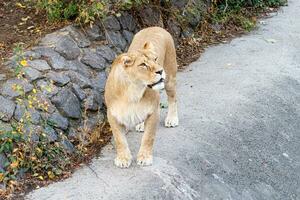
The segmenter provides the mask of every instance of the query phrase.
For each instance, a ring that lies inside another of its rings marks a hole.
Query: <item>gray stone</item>
[[[42,93],[43,94],[48,96],[51,97],[56,94],[59,90],[58,91],[58,87],[43,79],[42,80],[38,80],[36,84]]]
[[[39,124],[40,122],[41,117],[39,113],[39,112],[32,108],[27,109],[25,105],[23,105],[18,104],[17,103],[16,108],[14,112],[14,118],[18,121],[20,121],[24,115],[25,113],[29,115],[31,123],[35,124]]]
[[[51,68],[45,60],[29,60],[28,63],[29,66],[37,70],[42,71],[50,70]]]
[[[42,127],[37,125],[30,124],[25,126],[24,137],[25,135],[25,140],[26,140],[33,143],[37,143],[39,140],[39,136],[43,133],[43,129]]]
[[[5,169],[5,168],[7,165],[9,161],[5,155],[4,153],[0,153],[0,168]]]
[[[89,95],[85,100],[84,105],[84,109],[86,110],[93,111],[97,111],[99,106],[97,100],[96,102],[96,97],[93,95]]]
[[[103,23],[105,28],[108,30],[119,31],[121,28],[120,24],[119,23],[119,22],[115,16],[111,15],[111,16],[106,17]]]
[[[76,72],[73,71],[69,71],[64,73],[69,76],[72,82],[77,84],[82,88],[90,88],[92,87],[92,83],[91,83],[90,79],[89,79],[82,75]]]
[[[184,28],[183,28],[182,32],[182,36],[186,38],[192,37],[194,33],[194,30],[190,27],[186,27]]]
[[[109,62],[112,63],[112,62],[115,58],[117,55],[112,49],[105,45],[102,45],[96,48],[96,53],[100,55],[104,58]]]
[[[76,58],[80,55],[80,50],[75,41],[68,36],[64,36],[66,37],[63,37],[58,41],[56,45],[55,50],[68,60],[72,60]]]
[[[91,27],[87,27],[86,32],[88,36],[89,39],[94,40],[105,40],[105,33],[101,30],[97,24],[93,24]]]
[[[101,70],[105,69],[105,68],[107,64],[104,58],[99,55],[96,53],[89,50],[87,50],[84,55],[81,59],[81,62],[89,66],[94,69],[98,69]]]
[[[136,26],[136,22],[133,16],[130,14],[126,12],[123,12],[121,16],[119,18],[120,23],[123,29],[128,30],[132,32],[135,30]]]
[[[118,48],[123,51],[124,51],[127,45],[127,42],[126,41],[120,32],[108,31],[106,35],[107,40],[113,47]]]
[[[23,54],[24,57],[29,58],[29,60],[36,59],[40,59],[41,58],[41,54],[33,51],[25,51]]]
[[[1,89],[1,94],[6,97],[13,98],[20,96],[23,92],[27,93],[31,91],[33,89],[33,85],[24,80],[20,79],[11,79],[7,81],[3,84],[3,85]],[[19,91],[15,88],[16,86],[21,87],[22,91]]]
[[[78,47],[83,48],[89,47],[91,44],[91,42],[89,41],[81,30],[73,25],[69,25],[71,26],[67,26],[64,30],[68,31],[70,35],[75,41],[77,43]]]
[[[58,41],[62,38],[66,36],[68,33],[66,32],[59,31],[55,32],[48,34],[41,39],[39,43],[41,45],[47,47],[54,47],[56,46]]]
[[[45,133],[47,138],[49,142],[52,142],[57,141],[58,137],[56,131],[50,126],[46,126],[44,129],[44,133]]]
[[[85,93],[80,87],[80,86],[74,83],[73,82],[72,89],[72,90],[76,96],[77,96],[80,101],[84,100],[86,98],[86,94]]]
[[[53,113],[56,109],[55,107],[51,102],[47,96],[47,95],[44,94],[40,92],[39,91],[36,95],[37,100],[41,106],[36,106],[36,109],[41,111],[49,113]]]
[[[181,33],[181,29],[179,24],[172,18],[168,19],[167,23],[167,27],[170,33],[172,34],[173,38],[177,38],[176,39],[180,37]]]
[[[78,140],[80,137],[80,132],[74,129],[75,128],[70,128],[67,135],[68,135],[68,137],[71,141],[74,140]]]
[[[30,67],[25,67],[24,66],[23,71],[25,74],[25,78],[31,82],[41,78],[43,77],[42,73],[35,69]]]
[[[189,0],[171,0],[171,5],[179,9],[179,10],[183,10],[185,7],[188,1]]]
[[[75,151],[75,147],[74,146],[67,138],[63,138],[60,143],[61,143],[61,144],[65,150],[69,153],[73,153]]]
[[[130,44],[131,43],[134,36],[135,35],[131,32],[126,30],[123,30],[122,33],[128,44]]]
[[[48,124],[60,129],[65,130],[68,128],[69,124],[68,119],[64,117],[58,112],[55,112],[49,116],[48,121],[47,119]]]
[[[68,69],[74,71],[75,71],[81,74],[86,77],[91,77],[92,75],[92,70],[86,65],[77,60],[70,60],[72,61],[67,61],[68,63]]]
[[[10,123],[7,123],[0,120],[0,134],[7,132],[9,132],[13,131],[13,129]]]
[[[63,86],[70,82],[70,78],[66,75],[62,73],[58,72],[50,71],[52,72],[47,73],[46,77],[53,81],[54,83],[55,84],[59,86]]]
[[[105,87],[106,79],[107,81],[107,76],[105,72],[99,72],[96,77],[96,78],[92,80],[93,84],[93,87],[97,90],[99,91],[97,92],[103,92]]]
[[[196,9],[194,9],[193,12],[187,12],[185,13],[186,17],[186,18],[188,22],[194,30],[197,27],[202,19],[202,15],[200,10]]]
[[[6,79],[6,75],[4,74],[0,74],[0,81],[2,81]]]
[[[0,103],[1,101],[0,108],[0,118],[2,121],[6,121],[6,122],[10,120],[12,117],[16,106],[14,102],[2,96],[0,96]]]
[[[69,89],[62,89],[57,95],[52,98],[52,101],[55,105],[61,112],[64,116],[71,118],[78,119],[81,117],[81,112],[80,103],[78,99],[74,93]]]
[[[145,9],[140,10],[140,12],[139,13],[141,18],[144,25],[149,26],[156,26],[163,27],[163,23],[160,10],[156,8],[148,7],[143,8]]]
[[[49,63],[53,69],[58,70],[67,69],[68,66],[67,63],[66,59],[58,53],[51,48],[47,47],[37,47],[33,48],[34,51],[41,54],[42,56],[46,57],[46,58],[49,62]]]

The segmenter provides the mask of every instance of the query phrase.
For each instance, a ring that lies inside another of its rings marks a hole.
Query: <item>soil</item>
[[[4,74],[9,75],[9,71],[3,65],[6,59],[10,57],[12,54],[15,44],[22,43],[26,49],[27,48],[35,44],[36,40],[46,35],[44,34],[50,33],[64,26],[70,22],[61,22],[57,23],[48,21],[45,13],[37,10],[31,5],[28,2],[28,0],[0,0],[0,74]]]

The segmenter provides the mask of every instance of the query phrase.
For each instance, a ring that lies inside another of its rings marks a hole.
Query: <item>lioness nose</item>
[[[154,73],[161,75],[162,75],[163,71],[164,70],[159,70],[161,71],[157,71]]]

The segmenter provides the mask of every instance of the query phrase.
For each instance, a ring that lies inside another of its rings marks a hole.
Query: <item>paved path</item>
[[[264,21],[257,30],[248,35],[235,39],[230,43],[208,48],[201,58],[190,66],[185,72],[179,73],[178,84],[180,127],[172,129],[167,129],[160,125],[155,146],[154,159],[154,166],[141,168],[134,164],[128,169],[118,169],[112,164],[115,153],[109,146],[105,149],[101,158],[94,159],[91,166],[98,176],[88,167],[84,167],[76,171],[72,177],[66,180],[35,191],[27,196],[28,199],[46,200],[92,200],[105,199],[119,200],[134,199],[138,200],[165,199],[187,200],[194,199],[226,199],[243,200],[266,199],[274,200],[279,199],[300,199],[300,11],[300,0],[290,0],[290,6],[279,11],[278,15]],[[128,136],[131,149],[135,154],[142,134],[132,132]],[[166,110],[162,110],[162,121],[166,114]]]

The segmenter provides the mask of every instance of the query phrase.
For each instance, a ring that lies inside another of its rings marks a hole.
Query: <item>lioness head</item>
[[[164,85],[165,73],[162,66],[158,63],[158,56],[155,54],[153,44],[146,42],[143,49],[138,51],[128,53],[124,53],[119,56],[116,60],[123,68],[127,76],[130,81],[136,84],[141,84],[150,88],[157,90],[163,89]]]

